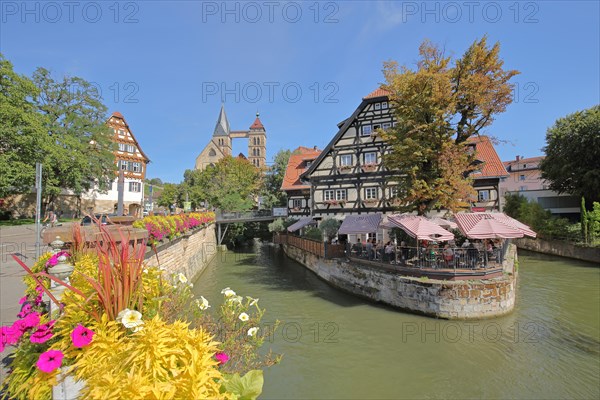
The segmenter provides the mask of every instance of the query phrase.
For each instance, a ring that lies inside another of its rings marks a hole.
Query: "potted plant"
[[[350,172],[353,168],[353,166],[351,165],[342,165],[337,167],[339,172],[345,172],[343,173]]]
[[[361,167],[364,172],[372,172],[376,170],[378,166],[378,164],[372,163],[368,163],[370,164],[365,164]]]

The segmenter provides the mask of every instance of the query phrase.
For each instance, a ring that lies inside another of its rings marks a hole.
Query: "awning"
[[[529,227],[510,217],[502,213],[456,213],[455,218],[462,233],[469,238],[475,239],[508,238],[519,238],[525,235],[536,237],[536,234]]]
[[[316,223],[317,222],[312,219],[312,217],[304,217],[299,220],[287,228],[288,233],[289,232],[293,232],[298,230],[312,223]]]
[[[388,221],[405,231],[410,236],[419,240],[427,240],[446,241],[454,239],[454,235],[428,219],[426,217],[406,214],[406,215],[399,214],[399,215],[388,216]]]
[[[362,234],[375,232],[377,231],[382,218],[382,214],[376,213],[377,214],[356,215],[352,215],[346,216],[343,222],[338,231],[338,235],[341,234]]]

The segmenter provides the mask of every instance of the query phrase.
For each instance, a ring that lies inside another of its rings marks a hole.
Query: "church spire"
[[[259,118],[260,115],[258,111],[256,114],[256,118],[254,122],[250,127],[250,130],[265,130],[265,129],[262,123]]]
[[[215,128],[213,135],[214,136],[228,136],[230,132],[230,127],[225,111],[224,104],[222,104],[222,105],[218,119]]]

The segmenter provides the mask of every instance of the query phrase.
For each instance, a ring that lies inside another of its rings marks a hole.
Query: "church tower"
[[[221,151],[223,155],[232,155],[232,144],[230,134],[230,126],[225,112],[224,105],[222,105],[220,113],[214,130],[213,135],[212,141],[218,146]]]
[[[259,113],[257,112],[255,121],[250,127],[248,134],[248,160],[254,165],[261,168],[266,166],[266,132],[264,127],[259,118]]]

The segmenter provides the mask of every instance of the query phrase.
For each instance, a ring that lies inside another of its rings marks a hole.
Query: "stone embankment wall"
[[[564,257],[566,257],[594,263],[600,266],[600,248],[584,247],[574,245],[574,244],[562,241],[539,239],[522,238],[514,241],[519,248],[536,252]]]
[[[192,282],[196,280],[201,273],[214,257],[217,252],[217,246],[215,230],[215,225],[213,224],[204,228],[188,233],[183,236],[167,242],[156,245],[157,255],[150,248],[145,255],[146,264],[150,266],[159,266],[164,268],[170,273],[182,273]]]
[[[518,272],[514,267],[517,257],[515,245],[510,245],[505,261],[503,277],[486,280],[466,281],[445,281],[404,276],[379,268],[353,263],[344,259],[327,260],[289,245],[282,245],[285,253],[334,286],[359,296],[407,311],[445,319],[479,319],[499,316],[511,312],[514,308],[516,296],[516,287]]]

